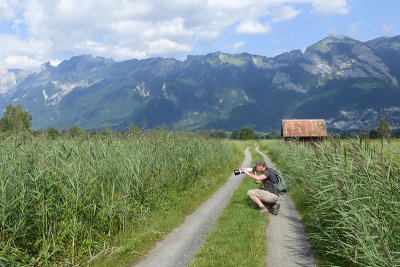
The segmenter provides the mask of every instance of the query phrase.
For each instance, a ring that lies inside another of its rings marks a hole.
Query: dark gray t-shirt
[[[278,182],[278,180],[276,176],[273,171],[267,168],[263,174],[267,177],[264,181],[263,179],[264,188],[263,186],[262,190],[268,191],[275,194],[279,196],[279,192],[278,191],[273,184],[277,184]]]

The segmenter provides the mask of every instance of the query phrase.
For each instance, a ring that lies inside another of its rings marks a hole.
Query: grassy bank
[[[258,187],[253,180],[245,177],[242,183],[234,193],[230,202],[219,217],[213,230],[209,232],[207,237],[200,250],[196,255],[196,259],[191,264],[191,266],[264,266],[266,254],[266,229],[268,221],[266,216],[257,210],[252,208],[252,202],[246,195],[247,191]],[[254,161],[255,156],[260,157],[258,153],[251,149]],[[241,146],[244,151],[243,142]]]
[[[107,137],[51,140],[41,137],[26,136],[22,138],[7,137],[0,140],[0,265],[72,265],[92,263],[105,263],[104,256],[111,259],[110,263],[123,262],[140,257],[150,246],[183,220],[185,213],[189,213],[205,198],[218,188],[228,176],[222,170],[228,166],[232,168],[243,160],[242,154],[233,143],[206,140],[189,133],[152,132],[124,138]],[[158,229],[153,225],[161,225]]]
[[[321,265],[328,266],[400,266],[400,240],[398,233],[400,225],[400,178],[399,148],[398,143],[387,144],[382,153],[374,145],[350,141],[342,143],[336,140],[330,140],[321,145],[304,145],[296,143],[285,143],[281,141],[265,141],[261,143],[261,149],[266,152],[285,174],[289,188],[290,193],[302,215],[308,235]]]

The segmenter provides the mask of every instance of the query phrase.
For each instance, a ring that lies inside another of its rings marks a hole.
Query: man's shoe
[[[270,208],[271,210],[274,204],[268,203],[263,203],[266,208],[270,210]]]
[[[262,207],[261,209],[260,207],[260,212],[263,213],[268,213],[269,212],[267,208],[266,207]]]
[[[279,210],[280,208],[280,204],[279,203],[275,203],[275,204],[272,208],[272,212],[274,215],[278,215]]]

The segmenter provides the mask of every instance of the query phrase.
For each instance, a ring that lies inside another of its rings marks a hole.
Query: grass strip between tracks
[[[266,246],[266,229],[268,222],[268,217],[257,210],[252,208],[252,202],[246,194],[249,189],[259,188],[252,179],[245,177],[242,183],[234,193],[229,204],[219,217],[213,230],[209,232],[207,237],[200,250],[196,255],[196,259],[192,261],[191,266],[265,266],[265,259],[267,251]],[[252,147],[252,162],[260,156]]]

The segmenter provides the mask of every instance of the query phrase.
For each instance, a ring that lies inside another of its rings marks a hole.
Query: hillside
[[[393,128],[400,128],[400,36],[389,38],[384,37],[366,42],[362,42],[340,35],[332,35],[306,48],[304,52],[296,50],[271,58],[257,55],[243,54],[228,54],[220,52],[188,57],[182,61],[173,59],[155,58],[117,62],[109,59],[88,55],[76,56],[62,62],[56,67],[44,62],[39,72],[28,75],[20,70],[0,70],[0,106],[3,111],[7,103],[20,104],[33,116],[33,128],[46,128],[50,126],[65,128],[77,125],[85,129],[110,127],[125,131],[133,123],[149,128],[159,125],[166,125],[171,129],[217,129],[232,130],[247,126],[261,131],[278,130],[282,119],[321,118],[326,120],[328,128],[343,130],[376,128],[377,123],[383,115]]]

